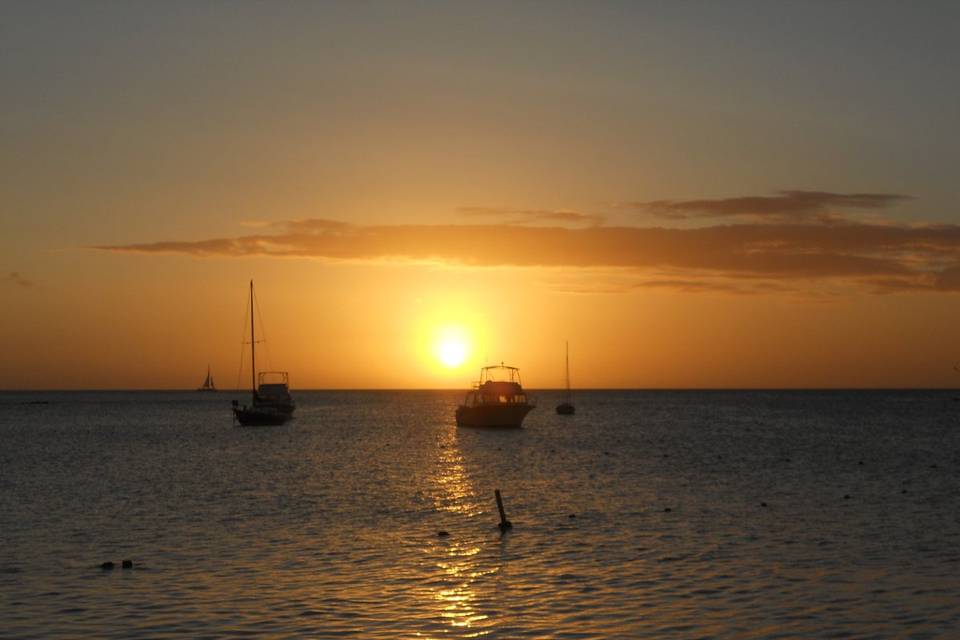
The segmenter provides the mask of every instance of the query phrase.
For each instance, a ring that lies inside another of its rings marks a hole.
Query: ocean
[[[960,404],[951,391],[584,391],[575,394],[576,416],[556,415],[557,392],[533,392],[539,404],[520,430],[458,429],[453,422],[460,391],[296,391],[297,419],[281,428],[238,428],[231,425],[230,400],[246,394],[179,392],[0,392],[0,638],[339,637],[376,638],[915,638],[960,637]],[[502,535],[493,490],[500,488],[512,529]]]

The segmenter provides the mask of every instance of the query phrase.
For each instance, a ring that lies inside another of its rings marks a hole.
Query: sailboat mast
[[[254,298],[253,281],[251,278],[250,285],[250,310],[251,316],[250,320],[251,336],[251,388],[254,398],[256,398],[256,376],[255,353],[255,342],[254,319],[255,315],[254,310]]]
[[[566,350],[566,356],[565,360],[566,368],[566,385],[567,395],[569,395],[570,389],[570,383],[569,360],[569,343],[567,340],[565,344]]]

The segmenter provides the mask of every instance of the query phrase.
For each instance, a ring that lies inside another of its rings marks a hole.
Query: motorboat
[[[478,381],[466,395],[464,402],[456,409],[456,422],[459,427],[506,427],[519,428],[527,414],[535,407],[522,388],[519,371],[516,367],[501,365],[482,367]]]

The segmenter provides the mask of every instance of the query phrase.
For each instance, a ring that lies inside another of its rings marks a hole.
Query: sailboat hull
[[[283,425],[292,418],[292,412],[287,412],[264,408],[245,408],[234,408],[234,416],[237,422],[242,426],[276,426]]]
[[[556,407],[557,414],[564,415],[575,415],[575,407],[571,403],[565,402]]]

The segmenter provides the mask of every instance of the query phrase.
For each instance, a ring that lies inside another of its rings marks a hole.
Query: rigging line
[[[254,291],[254,305],[256,310],[257,318],[260,328],[261,338],[258,342],[263,344],[266,355],[266,359],[267,365],[266,370],[273,370],[272,357],[270,350],[270,348],[265,329],[265,325],[263,321],[258,301],[257,295]]]
[[[245,298],[245,303],[243,321],[243,328],[241,333],[239,367],[235,389],[235,390],[239,392],[241,383],[243,371],[244,356],[246,343],[244,340],[247,330],[247,322],[249,307],[249,301]]]

